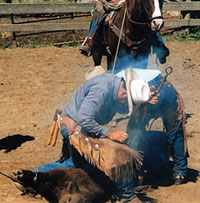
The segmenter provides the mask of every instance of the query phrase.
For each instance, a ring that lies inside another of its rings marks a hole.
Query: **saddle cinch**
[[[77,123],[67,116],[63,116],[66,123],[69,133],[69,142],[72,147],[76,149],[76,150],[86,161],[95,166],[113,181],[125,180],[126,179],[133,178],[137,169],[138,171],[142,165],[143,157],[141,153],[127,146],[127,145],[115,142],[107,138],[94,138],[89,136]],[[73,161],[76,162],[76,160]],[[72,158],[73,160],[73,155]]]

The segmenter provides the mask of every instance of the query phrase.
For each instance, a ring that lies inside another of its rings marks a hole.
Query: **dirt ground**
[[[14,169],[22,168],[25,169],[32,169],[38,165],[50,162],[58,159],[61,148],[61,134],[55,147],[47,145],[47,139],[53,115],[57,108],[62,108],[70,98],[72,94],[85,80],[85,73],[93,64],[91,57],[87,58],[83,56],[79,53],[78,48],[62,47],[64,48],[51,47],[46,48],[24,49],[23,48],[7,49],[0,49],[0,153],[0,171],[10,175]],[[162,72],[167,65],[172,66],[174,71],[169,80],[173,83],[184,99],[187,114],[190,115],[186,127],[188,135],[188,142],[190,157],[188,160],[188,171],[189,175],[187,183],[182,185],[159,186],[146,192],[146,199],[150,198],[151,202],[168,203],[200,203],[200,179],[197,177],[200,170],[200,141],[199,137],[200,133],[200,94],[199,90],[200,84],[200,59],[199,55],[200,51],[200,42],[166,42],[171,52],[166,64],[158,67]],[[5,203],[47,202],[43,199],[35,199],[25,196],[21,196],[19,192],[11,181],[5,177],[0,175],[0,202]]]

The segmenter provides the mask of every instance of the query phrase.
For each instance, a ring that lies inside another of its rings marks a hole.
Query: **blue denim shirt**
[[[109,130],[102,125],[108,124],[112,119],[117,112],[122,113],[128,113],[128,106],[120,104],[117,100],[117,96],[120,84],[122,79],[114,74],[110,73],[107,73],[102,75],[97,76],[84,83],[75,93],[72,98],[63,109],[63,115],[67,115],[81,126],[86,131],[93,136],[98,137],[106,137]]]

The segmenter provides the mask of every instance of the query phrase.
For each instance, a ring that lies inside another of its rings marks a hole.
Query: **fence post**
[[[185,12],[185,14],[184,19],[188,19],[189,20],[191,16],[191,13],[189,12]],[[186,2],[191,2],[191,0],[186,0]]]
[[[13,38],[14,46],[17,46],[16,39],[16,34],[17,33],[13,32],[12,33]],[[14,24],[15,24],[14,19],[14,15],[12,14],[10,15],[11,19],[11,23]]]
[[[185,11],[185,14],[183,18],[188,20],[189,21],[191,17],[191,12]],[[191,30],[191,29],[190,25],[189,27],[185,29],[186,33],[189,34]],[[186,0],[187,2],[191,2],[191,0]]]
[[[74,43],[76,40],[76,35],[75,30],[72,30],[72,39]],[[71,19],[74,19],[74,14],[75,13],[71,12]]]
[[[13,40],[16,47],[16,36],[15,32],[12,32]],[[15,24],[14,19],[14,18],[13,14],[10,15],[11,23],[14,24]],[[12,0],[5,0],[6,3],[12,3]]]

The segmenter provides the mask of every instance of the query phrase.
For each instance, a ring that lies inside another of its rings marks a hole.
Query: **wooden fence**
[[[0,17],[7,15],[12,17],[11,24],[0,24],[0,32],[17,32],[28,31],[30,32],[37,31],[41,32],[46,31],[56,31],[79,30],[89,30],[90,21],[71,22],[63,23],[43,23],[38,24],[37,22],[29,23],[18,23],[14,22],[13,16],[20,15],[46,14],[62,14],[89,13],[92,9],[94,7],[94,3],[33,3],[29,4],[25,3],[18,3],[12,4],[0,3]],[[199,11],[200,9],[200,2],[196,1],[197,2],[164,2],[163,11],[186,11],[184,12]],[[200,26],[200,19],[195,19],[190,18],[186,19],[165,19],[165,27]]]

